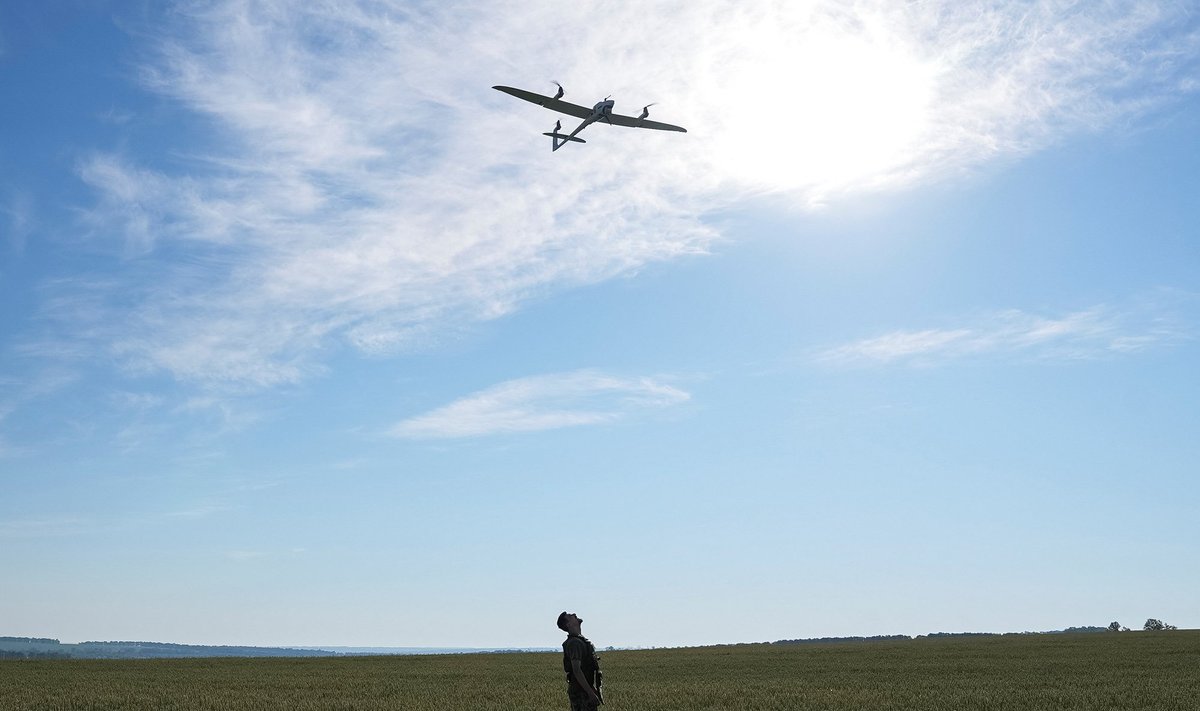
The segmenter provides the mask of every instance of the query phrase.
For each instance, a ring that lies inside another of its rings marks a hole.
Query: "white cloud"
[[[575,372],[536,376],[507,381],[475,393],[423,414],[404,420],[391,429],[391,434],[400,438],[421,439],[469,437],[503,433],[540,431],[582,425],[611,423],[648,408],[661,408],[683,403],[690,398],[689,393],[648,378],[620,378],[592,371]]]
[[[1042,359],[1088,359],[1130,353],[1177,342],[1190,336],[1195,329],[1161,308],[1147,310],[1144,305],[1122,309],[1100,306],[1054,318],[1013,310],[983,316],[970,325],[938,329],[900,330],[819,351],[813,359],[818,362],[837,365],[859,365],[905,363],[927,365],[968,358],[1015,356]]]
[[[805,206],[852,191],[905,186],[1036,149],[1066,133],[1097,128],[1168,102],[1196,76],[1197,24],[1183,5],[1142,2],[1083,3],[702,1],[691,3],[470,3],[466,4],[229,2],[185,5],[143,74],[147,85],[190,110],[215,130],[211,144],[182,143],[168,160],[98,152],[81,162],[80,175],[100,196],[88,218],[95,234],[118,234],[131,266],[108,330],[87,331],[132,367],[198,382],[267,388],[321,372],[321,355],[342,344],[372,354],[419,346],[481,320],[499,317],[548,292],[632,272],[649,263],[702,252],[719,236],[704,217],[753,193],[775,192]],[[567,84],[569,99],[585,104],[613,92],[625,113],[656,100],[655,117],[690,127],[686,135],[592,127],[585,145],[550,154],[542,136],[557,116],[489,89],[499,83],[549,90],[552,76]]]

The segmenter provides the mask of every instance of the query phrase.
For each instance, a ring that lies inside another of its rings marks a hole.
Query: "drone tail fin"
[[[556,151],[568,142],[587,143],[583,139],[559,133],[556,131],[543,133],[544,135],[552,138],[552,151]]]

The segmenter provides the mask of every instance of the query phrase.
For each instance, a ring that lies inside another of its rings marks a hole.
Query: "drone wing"
[[[612,125],[641,128],[682,132],[686,132],[686,129],[682,127],[650,120],[616,114],[610,114],[608,117]]]
[[[493,88],[527,101],[534,103],[557,112],[583,119],[590,117],[594,111],[584,107],[547,96],[524,90],[505,86],[494,86]]]

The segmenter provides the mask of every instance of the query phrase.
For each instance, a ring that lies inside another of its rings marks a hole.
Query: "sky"
[[[557,646],[557,613],[576,610],[599,646],[668,646],[848,635],[1041,630],[1154,619],[1197,628],[1200,542],[1200,233],[1200,12],[1192,2],[795,1],[591,2],[16,2],[0,5],[0,530],[0,633],[75,641],[124,639],[206,644],[402,646]],[[686,134],[594,125],[557,153],[542,134],[561,116],[491,89],[498,84],[551,94],[588,106],[611,94],[617,112],[686,126]]]

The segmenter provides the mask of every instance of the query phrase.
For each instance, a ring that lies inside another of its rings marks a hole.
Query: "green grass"
[[[1161,710],[1192,711],[1200,707],[1200,631],[1178,631],[913,640],[905,642],[780,646],[759,645],[602,653],[608,709],[656,711],[669,709],[873,711],[948,711],[1038,709],[1093,711]],[[567,707],[559,655],[542,653],[426,656],[285,659],[93,660],[0,661],[0,708],[6,711],[207,709],[229,711],[269,709],[296,711],[324,709],[443,711],[462,709],[561,711]]]

